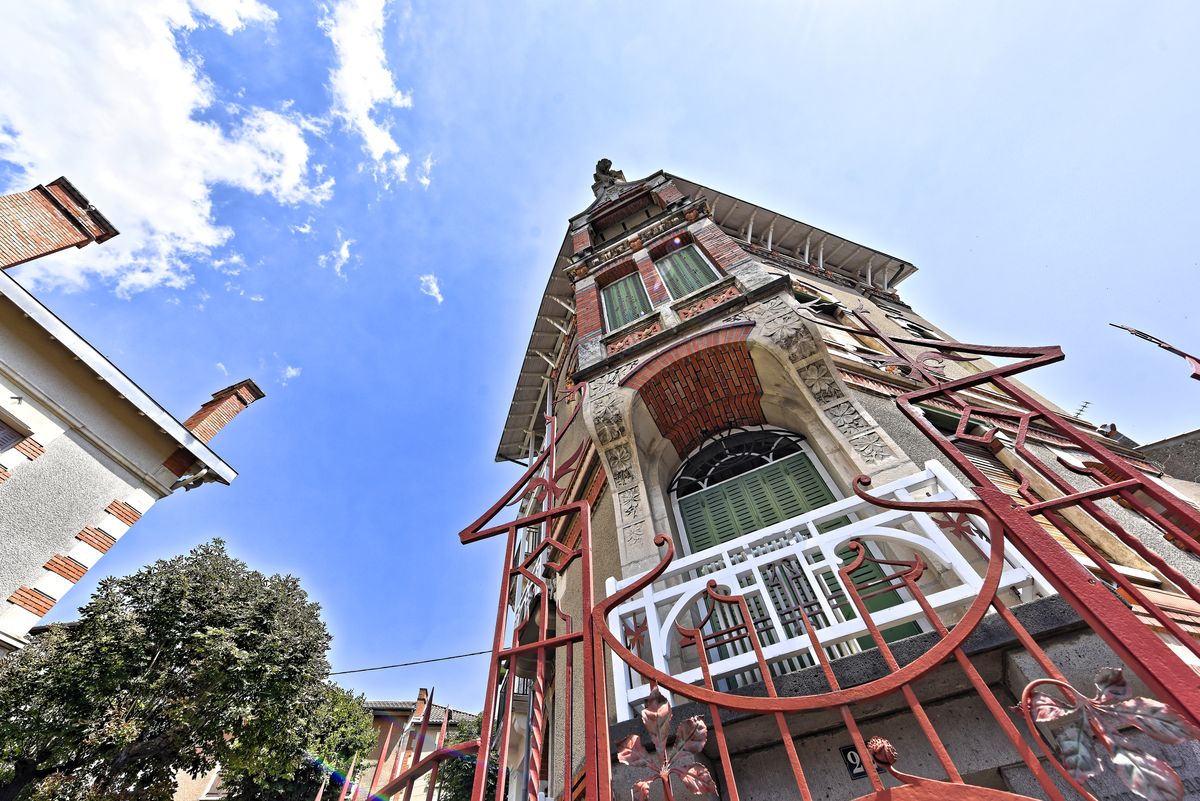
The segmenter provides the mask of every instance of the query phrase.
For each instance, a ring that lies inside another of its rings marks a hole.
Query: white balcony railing
[[[847,541],[859,540],[876,559],[909,560],[918,552],[928,566],[917,586],[947,625],[954,623],[981,587],[989,547],[980,521],[973,519],[962,536],[948,536],[928,514],[883,509],[853,496],[697,553],[677,557],[658,580],[609,614],[609,627],[640,657],[682,681],[699,684],[703,676],[693,647],[681,648],[677,625],[695,626],[710,610],[709,631],[739,624],[728,604],[714,610],[706,606],[706,585],[715,579],[722,593],[744,595],[771,670],[775,676],[817,664],[814,647],[797,611],[802,605],[811,620],[820,645],[832,659],[862,650],[860,639],[870,635],[866,624],[853,610],[839,572]],[[925,470],[870,491],[878,497],[930,501],[975,497],[937,461],[929,461]],[[758,680],[755,653],[747,646],[727,643],[707,651],[711,673],[719,690]],[[888,607],[872,612],[871,619],[884,631],[914,622],[922,631],[931,629],[918,603],[898,580]],[[1013,547],[1007,549],[999,591],[1015,590],[1026,600],[1053,592]],[[628,720],[649,693],[649,684],[613,654],[612,661],[618,720]],[[638,575],[621,580],[607,579],[608,596],[637,580]],[[896,568],[883,566],[885,572],[894,573]]]

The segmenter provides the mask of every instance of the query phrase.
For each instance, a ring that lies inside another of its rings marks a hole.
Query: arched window
[[[833,502],[836,496],[816,466],[800,435],[773,429],[748,430],[735,429],[704,447],[687,461],[671,485],[684,535],[691,552],[705,549]]]

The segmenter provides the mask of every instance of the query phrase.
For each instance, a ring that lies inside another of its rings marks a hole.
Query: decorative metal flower
[[[1200,730],[1163,703],[1149,698],[1133,696],[1120,668],[1107,668],[1096,677],[1097,695],[1088,699],[1064,681],[1041,679],[1029,683],[1022,696],[1023,713],[1037,723],[1048,723],[1078,712],[1079,720],[1061,731],[1055,739],[1062,767],[1073,780],[1082,782],[1103,772],[1107,762],[1129,790],[1148,801],[1183,801],[1184,788],[1179,776],[1165,761],[1139,750],[1131,740],[1118,733],[1120,728],[1134,726],[1159,743],[1176,744],[1192,739],[1200,739]],[[1051,685],[1062,693],[1062,699],[1034,690],[1041,685]]]
[[[633,793],[636,801],[648,801],[651,787],[655,781],[662,781],[666,801],[673,801],[671,777],[676,776],[693,795],[717,792],[717,787],[707,767],[695,761],[695,757],[704,747],[707,737],[707,726],[699,716],[693,716],[681,722],[676,730],[674,751],[668,751],[667,742],[672,721],[671,707],[662,694],[655,687],[641,714],[643,724],[656,748],[653,754],[648,752],[638,735],[632,735],[621,743],[617,756],[618,761],[628,766],[644,768],[648,775],[634,784]]]

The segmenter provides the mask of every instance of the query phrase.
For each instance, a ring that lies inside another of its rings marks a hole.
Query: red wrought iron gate
[[[887,668],[882,677],[845,687],[817,636],[813,606],[801,600],[785,612],[811,639],[828,691],[804,695],[781,694],[764,654],[760,621],[738,588],[709,583],[703,601],[708,615],[677,627],[681,644],[693,649],[704,680],[688,684],[644,658],[625,632],[612,628],[613,610],[654,583],[675,559],[671,538],[660,534],[661,561],[656,567],[607,598],[593,599],[591,507],[586,499],[567,502],[565,479],[580,468],[584,445],[560,461],[557,446],[583,406],[587,385],[574,388],[574,408],[565,424],[548,414],[546,445],[517,482],[495,505],[459,535],[465,544],[500,535],[507,541],[480,741],[451,747],[443,743],[379,791],[379,795],[409,799],[413,784],[443,761],[470,752],[480,755],[472,801],[485,799],[487,757],[495,753],[499,779],[496,797],[537,799],[551,747],[545,742],[548,686],[552,670],[564,674],[568,689],[582,673],[582,693],[565,692],[559,741],[562,795],[604,801],[613,797],[613,756],[631,771],[633,793],[646,799],[655,786],[669,801],[679,789],[740,800],[739,782],[723,723],[732,713],[757,715],[776,726],[795,792],[804,801],[814,798],[789,715],[820,710],[837,714],[850,736],[875,795],[894,798],[1018,796],[966,784],[914,685],[941,665],[955,665],[1048,800],[1063,800],[1062,782],[1089,799],[1084,782],[1108,766],[1133,792],[1156,801],[1184,797],[1175,771],[1122,733],[1135,728],[1161,743],[1179,742],[1200,734],[1200,677],[1187,660],[1200,661],[1200,642],[1172,612],[1106,558],[1072,521],[1087,518],[1151,565],[1191,601],[1200,605],[1200,590],[1145,540],[1147,530],[1195,558],[1200,557],[1200,511],[1070,422],[1012,379],[1022,373],[1064,358],[1058,347],[1006,348],[885,335],[865,313],[853,312],[857,327],[814,321],[881,342],[888,352],[878,366],[898,373],[915,387],[894,399],[899,409],[971,483],[974,497],[935,501],[875,497],[868,477],[858,478],[855,493],[877,507],[932,515],[950,530],[981,529],[987,563],[979,589],[960,618],[944,622],[921,588],[925,560],[883,560],[853,541],[854,559],[839,569],[849,604],[862,619]],[[1074,688],[998,591],[1007,548],[1020,553],[1159,700],[1133,696],[1119,668],[1097,678],[1098,694],[1090,699]],[[963,645],[989,613],[995,613],[1044,674],[1025,688],[1016,721],[973,663]],[[886,740],[865,737],[854,713],[858,704],[895,696],[911,713],[945,778],[922,778],[898,771],[896,752]],[[913,660],[901,661],[874,621],[867,600],[900,587],[918,602],[937,641]],[[632,736],[615,749],[610,740],[610,661],[651,687],[641,715],[655,748]],[[1031,474],[1016,474],[1020,503],[998,486],[955,442],[989,444],[999,424],[1011,433],[1013,450]],[[717,685],[708,667],[709,654],[723,648],[753,654],[761,693],[742,694]],[[570,616],[554,602],[555,585],[570,568],[578,571],[579,614]],[[1051,464],[1029,441],[1035,430],[1088,457]],[[523,752],[514,763],[510,740],[518,697],[530,716]],[[1009,362],[956,378],[946,377],[946,362],[971,362],[981,357]],[[672,703],[693,702],[708,714],[687,717],[671,737]],[[880,564],[883,578],[862,587],[848,577],[867,560]],[[953,434],[932,424],[921,407],[955,415]],[[963,396],[967,390],[986,393],[997,401],[982,409]],[[580,534],[569,546],[553,534],[567,522]],[[1141,521],[1137,530],[1113,511],[1112,501]],[[1030,489],[1031,477],[1058,493],[1045,499]],[[515,520],[496,523],[504,508],[519,504]],[[1091,571],[1063,545],[1064,540],[1095,565]],[[1043,728],[1058,732],[1050,744]]]

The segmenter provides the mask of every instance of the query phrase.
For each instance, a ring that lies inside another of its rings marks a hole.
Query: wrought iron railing
[[[906,510],[885,510],[858,497],[850,497],[673,561],[658,579],[609,614],[609,630],[624,633],[628,647],[659,669],[691,684],[704,679],[696,654],[682,644],[678,629],[707,614],[706,593],[711,584],[744,597],[763,647],[763,654],[774,676],[817,664],[816,646],[832,659],[861,651],[860,641],[871,636],[866,620],[855,611],[840,571],[852,540],[862,542],[879,557],[906,560],[916,556],[929,566],[922,580],[927,602],[952,624],[960,609],[981,590],[988,546],[979,525]],[[975,497],[937,461],[929,461],[924,470],[879,488],[878,496],[904,501],[969,499]],[[931,630],[920,603],[901,587],[890,586],[896,571],[884,565],[868,592],[891,595],[892,605],[873,611],[872,619],[884,632],[915,621],[922,630]],[[706,656],[713,681],[731,687],[749,681],[760,681],[753,649],[727,641]],[[652,687],[614,653],[612,663],[617,719],[628,720],[652,693]],[[999,590],[1017,592],[1015,600],[1030,600],[1053,592],[1014,549],[1007,549]],[[714,633],[744,624],[718,609],[710,629]],[[608,596],[643,579],[644,573],[622,579],[608,578],[605,589]],[[800,620],[802,608],[815,625],[816,645]]]

